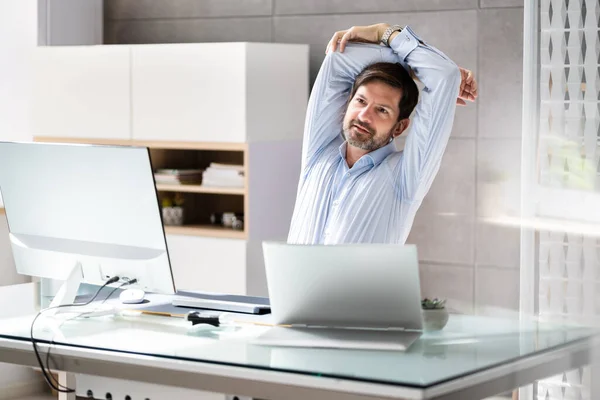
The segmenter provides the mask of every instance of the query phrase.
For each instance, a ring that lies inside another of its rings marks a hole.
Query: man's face
[[[343,123],[343,133],[349,145],[368,151],[373,151],[389,143],[398,127],[399,103],[402,91],[379,81],[372,81],[359,87],[347,108]]]

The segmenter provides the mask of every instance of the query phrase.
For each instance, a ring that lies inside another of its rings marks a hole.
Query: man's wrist
[[[380,39],[380,43],[381,45],[390,47],[391,40],[403,29],[402,26],[398,25],[393,25],[389,26],[389,24],[382,35],[381,35]]]
[[[399,31],[394,31],[390,36],[388,40],[388,43],[391,48],[391,43],[396,36],[401,32]]]
[[[381,24],[379,29],[377,42],[380,43],[382,39],[385,32],[391,25],[386,23],[383,23]]]

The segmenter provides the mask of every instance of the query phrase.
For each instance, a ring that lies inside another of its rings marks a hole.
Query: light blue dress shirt
[[[295,206],[287,243],[304,244],[383,243],[405,243],[418,208],[429,189],[437,172],[452,129],[461,76],[456,64],[437,49],[425,43],[407,26],[392,40],[390,48],[372,44],[349,44],[343,53],[336,51],[327,54],[316,79],[310,98],[306,117],[302,156],[302,167]],[[398,151],[393,142],[363,156],[350,169],[346,161],[346,143],[342,135],[342,119],[355,77],[367,66],[380,61],[409,65],[424,87],[410,125],[403,151]]]

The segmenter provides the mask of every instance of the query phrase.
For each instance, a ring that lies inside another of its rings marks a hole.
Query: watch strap
[[[389,39],[393,32],[398,31],[402,31],[402,26],[398,25],[392,25],[385,30],[380,41],[380,44],[384,46],[389,47]]]

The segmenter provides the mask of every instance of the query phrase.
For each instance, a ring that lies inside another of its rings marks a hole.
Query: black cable
[[[106,281],[98,290],[91,299],[84,303],[77,303],[60,305],[40,310],[31,323],[30,332],[30,337],[36,358],[46,382],[50,387],[60,393],[72,393],[76,391],[67,387],[59,383],[45,368],[43,364],[34,334],[34,325],[37,319],[45,312],[51,310],[65,307],[82,306],[88,305],[95,300],[104,287],[115,282],[119,281],[119,277],[115,276]]]
[[[114,288],[113,289],[102,302],[101,304],[102,304],[108,300],[113,294],[116,290],[120,289],[125,286],[133,284],[137,282],[137,279],[131,279],[118,286]]]
[[[47,308],[39,312],[34,319],[31,326],[30,335],[35,354],[44,377],[47,383],[56,391],[66,393],[72,393],[74,390],[64,386],[58,382],[50,372],[47,372],[43,364],[33,333],[34,325],[37,319],[43,312],[64,307],[83,306],[90,304],[97,297],[104,287],[119,280],[119,277],[113,277],[103,284],[91,299],[84,303],[66,304]]]
[[[51,360],[54,365],[55,369],[58,369],[57,365],[51,357],[51,347],[57,344],[54,341],[54,335],[50,341],[50,343],[46,355],[46,367],[48,370],[49,376],[55,384],[55,385],[59,385],[64,388],[52,374],[51,371],[50,364]],[[106,284],[99,289],[92,298],[85,303],[61,305],[60,307],[64,307],[81,306],[89,305],[101,292],[104,287],[106,287]],[[110,293],[101,303],[102,305],[110,297],[115,290],[128,284],[131,284],[131,282],[126,282],[113,289]],[[65,322],[72,320],[91,313],[91,311],[79,314],[74,317],[67,319],[60,324],[59,327]],[[58,307],[52,307],[55,308],[60,308]]]
[[[46,366],[50,374],[49,375],[52,379],[57,385],[59,384],[51,373],[51,368],[50,363],[54,364],[54,369],[58,369],[57,364],[51,356],[51,352],[52,346],[56,345],[52,337],[46,356]],[[104,298],[100,304],[104,304],[108,300],[109,300],[114,293],[125,286],[133,284],[137,282],[137,279],[133,279],[127,281],[116,287]],[[88,313],[83,313],[76,316],[67,320],[68,321],[75,319],[90,313],[89,311]],[[96,295],[86,304],[88,304],[95,299],[97,295],[101,292],[102,288],[97,291]]]
[[[30,333],[35,354],[45,379],[48,384],[55,390],[65,393],[72,393],[74,390],[64,386],[57,381],[52,375],[50,370],[47,372],[41,360],[41,357],[38,350],[36,341],[33,335],[33,329],[35,322],[40,315],[44,312],[52,309],[56,309],[65,307],[82,306],[88,305],[96,299],[96,298],[101,292],[103,288],[110,284],[118,281],[120,277],[113,277],[102,285],[91,299],[84,303],[80,303],[66,304],[53,307],[50,307],[40,311],[33,320]],[[50,346],[48,350],[50,351]]]

